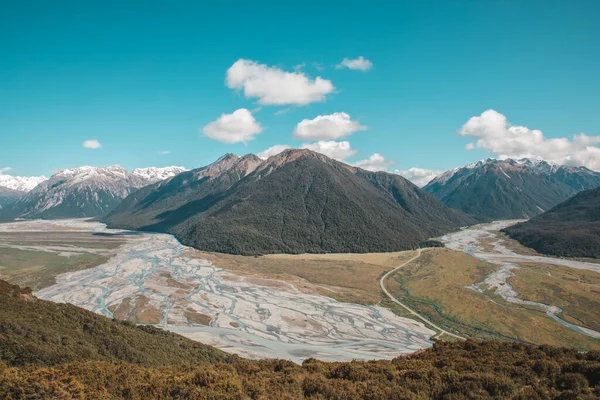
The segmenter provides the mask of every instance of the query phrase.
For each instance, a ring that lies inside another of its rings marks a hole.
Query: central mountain
[[[106,218],[110,227],[172,233],[183,243],[202,250],[241,254],[348,252],[373,252],[394,251],[416,248],[429,238],[477,221],[462,213],[445,206],[435,198],[400,176],[381,172],[371,172],[350,166],[309,150],[290,149],[263,161],[255,155],[240,157],[228,154],[206,167],[182,173],[168,180],[145,187],[129,196]]]

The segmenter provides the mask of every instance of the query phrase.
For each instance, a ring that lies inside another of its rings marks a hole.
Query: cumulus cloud
[[[314,102],[324,101],[327,95],[334,92],[335,88],[331,81],[318,77],[312,80],[301,71],[288,72],[276,67],[270,67],[251,60],[239,59],[227,70],[226,79],[227,86],[232,89],[242,90],[246,98],[258,98],[261,105],[304,105]]]
[[[261,152],[257,153],[257,156],[262,159],[266,159],[270,157],[278,154],[285,150],[286,150],[292,147],[289,146],[284,144],[280,144],[269,147],[265,150]]]
[[[351,120],[350,116],[343,112],[337,112],[330,115],[321,115],[311,120],[305,119],[298,123],[293,133],[293,137],[297,139],[310,140],[326,140],[337,139],[351,134],[357,131],[365,130],[368,128],[362,125],[357,121]]]
[[[409,180],[419,187],[423,187],[428,183],[434,178],[444,172],[442,171],[432,170],[420,168],[408,168],[410,169],[396,170],[395,169],[394,173],[400,175]]]
[[[470,143],[465,147],[469,150],[474,149],[485,149],[499,158],[526,158],[541,159],[569,165],[582,165],[595,170],[600,170],[600,148],[596,145],[600,144],[600,136],[589,136],[583,133],[575,135],[570,138],[546,138],[541,130],[527,128],[510,124],[504,115],[494,110],[490,109],[477,116],[471,117],[459,131],[459,135],[474,137],[475,141]]]
[[[369,60],[364,58],[363,56],[359,56],[358,58],[354,59],[344,58],[341,63],[336,66],[337,69],[347,68],[353,70],[360,70],[364,72],[369,70],[373,67],[373,63]]]
[[[168,150],[165,150],[157,152],[159,155],[167,155],[171,153],[172,152]]]
[[[89,149],[98,149],[102,147],[101,143],[98,140],[92,139],[88,140],[85,140],[82,144],[83,147]]]
[[[231,114],[223,114],[216,120],[206,125],[203,129],[204,135],[212,139],[225,143],[232,143],[247,142],[254,139],[254,136],[262,132],[262,128],[249,110],[243,108],[235,111]]]
[[[393,161],[386,160],[385,157],[378,153],[374,153],[367,159],[361,160],[355,163],[354,165],[363,169],[371,171],[386,171],[390,166],[396,163]]]
[[[10,167],[2,167],[4,168],[0,168],[0,175],[1,175],[12,170],[12,168]]]
[[[346,141],[318,141],[313,143],[305,143],[300,146],[301,149],[307,149],[324,154],[325,155],[336,160],[341,161],[349,157],[356,155],[358,151],[351,148],[350,143]]]

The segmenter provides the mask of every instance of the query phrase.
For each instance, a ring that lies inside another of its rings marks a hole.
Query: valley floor
[[[284,358],[298,362],[310,357],[326,360],[387,359],[431,346],[438,327],[456,336],[520,341],[528,343],[562,345],[584,350],[600,348],[600,268],[598,264],[540,257],[534,254],[522,256],[511,250],[514,244],[497,232],[506,222],[482,225],[444,236],[447,248],[425,249],[419,257],[407,262],[417,255],[416,251],[371,254],[277,255],[250,257],[201,252],[182,245],[169,235],[136,233],[106,229],[103,224],[79,220],[27,221],[0,225],[0,260],[13,267],[0,269],[0,276],[17,284],[23,276],[13,271],[38,259],[46,284],[38,286],[37,296],[43,299],[71,303],[107,316],[142,324],[156,325],[188,337],[249,358]],[[384,273],[407,263],[381,282],[393,296],[432,323],[426,325],[386,297],[378,284]],[[105,258],[95,260],[97,266],[76,262],[81,268],[48,268],[45,264],[58,265],[55,258],[62,258],[66,266],[83,253]],[[25,254],[2,256],[2,250],[31,252]],[[34,269],[26,276],[34,282],[38,279]],[[52,238],[52,244],[41,244],[41,237]],[[62,234],[69,245],[59,245]]]

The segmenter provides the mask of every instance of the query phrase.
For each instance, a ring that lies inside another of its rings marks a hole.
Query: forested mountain
[[[144,188],[125,199],[121,205],[107,217],[108,226],[172,233],[185,244],[204,250],[241,254],[346,252],[369,252],[403,250],[416,247],[432,236],[476,222],[473,218],[446,207],[433,197],[400,176],[381,172],[370,172],[341,163],[309,150],[287,150],[264,161],[253,155],[241,157],[227,155],[206,167],[180,174],[169,180]]]
[[[592,171],[584,167],[575,167],[553,164],[541,161],[527,159],[515,160],[510,159],[502,160],[488,159],[479,162],[445,172],[426,185],[423,189],[439,198],[445,205],[482,218],[495,219],[509,219],[528,218],[541,214],[580,191],[600,187],[600,173]]]
[[[553,208],[547,212],[520,224],[514,225],[503,231],[526,246],[534,249],[538,252],[558,256],[600,258],[600,188],[579,192],[577,195]]]

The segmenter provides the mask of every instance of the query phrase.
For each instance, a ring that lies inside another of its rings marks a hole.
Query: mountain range
[[[86,166],[78,168],[66,169],[58,171],[48,179],[42,181],[29,191],[22,194],[4,209],[2,215],[14,218],[45,218],[50,219],[63,218],[102,217],[112,210],[126,197],[139,188],[185,171],[183,167],[147,168],[135,169],[130,173],[124,168],[116,165],[108,167],[92,167]]]
[[[110,227],[173,233],[182,243],[204,250],[240,254],[350,252],[374,252],[403,250],[416,247],[431,237],[475,222],[473,218],[443,205],[435,198],[400,176],[381,172],[371,172],[350,166],[309,150],[296,150],[290,149],[264,160],[252,154],[241,157],[228,154],[208,166],[180,174],[173,178],[145,187],[126,198],[106,219]]]
[[[541,253],[557,256],[600,258],[600,188],[579,192],[578,194],[548,211],[528,221],[510,227],[504,230],[509,236],[517,240],[526,246],[532,248]]]
[[[535,217],[571,197],[580,191],[600,187],[600,173],[585,168],[554,164],[543,161],[524,159],[517,160],[511,159],[500,160],[488,159],[462,167],[450,170],[433,179],[422,189],[435,196],[448,206],[480,218],[489,219],[515,219]]]
[[[0,209],[14,202],[31,190],[40,183],[48,179],[44,176],[23,177],[8,175],[0,173]]]

